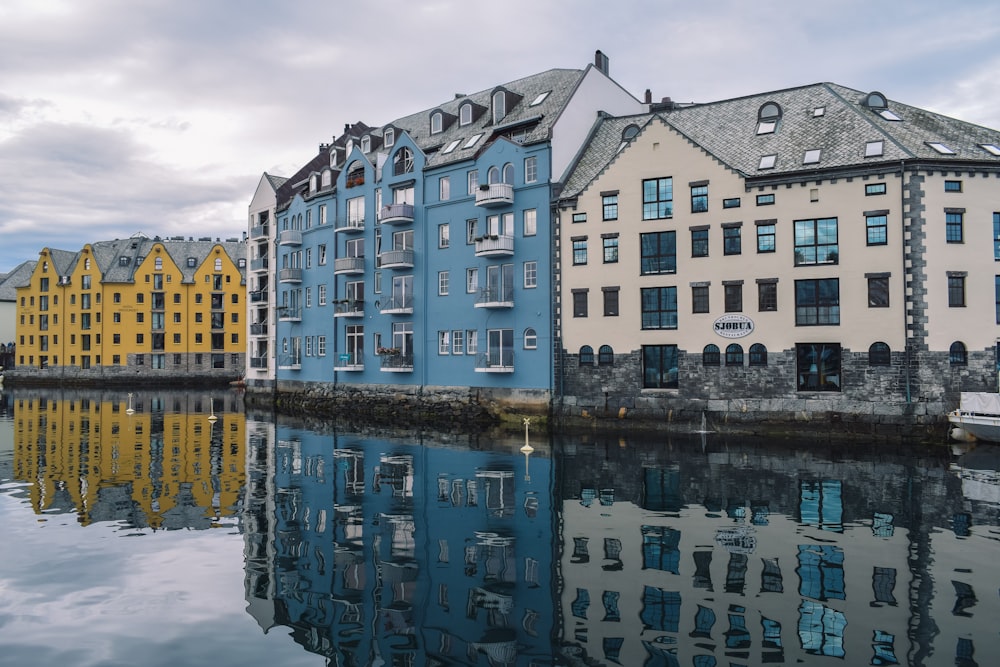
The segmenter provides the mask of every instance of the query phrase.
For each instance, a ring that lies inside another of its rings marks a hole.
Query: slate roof
[[[830,83],[818,83],[810,85],[710,103],[692,105],[640,116],[600,119],[592,133],[592,140],[581,153],[563,187],[563,197],[575,196],[612,161],[622,143],[622,131],[630,122],[643,126],[655,118],[671,127],[724,164],[747,179],[802,175],[819,171],[856,168],[867,169],[897,165],[901,160],[991,164],[1000,167],[1000,158],[983,149],[980,144],[1000,144],[1000,132],[888,99],[888,109],[902,120],[896,121],[886,119],[863,103],[869,93]],[[758,111],[767,102],[775,102],[782,108],[781,118],[774,133],[757,135]],[[866,142],[883,141],[883,155],[865,158]],[[819,163],[803,164],[806,150],[821,150]],[[943,155],[930,146],[930,142],[941,142],[954,151],[954,155]],[[774,168],[760,169],[761,156],[776,155]]]
[[[23,262],[16,267],[10,272],[4,275],[0,281],[0,301],[16,301],[16,288],[28,284],[37,262],[32,260]]]

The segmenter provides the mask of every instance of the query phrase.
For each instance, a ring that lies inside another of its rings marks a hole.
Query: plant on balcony
[[[399,355],[402,351],[398,348],[391,348],[379,347],[376,351],[376,355],[384,355],[388,356],[393,355]]]

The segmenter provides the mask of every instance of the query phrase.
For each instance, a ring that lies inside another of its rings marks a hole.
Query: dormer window
[[[384,133],[383,139],[383,143],[386,148],[392,147],[394,144],[394,128],[387,128]]]
[[[331,169],[337,168],[338,160],[338,153],[336,148],[331,148],[329,156],[329,164]]]
[[[346,144],[346,154],[349,156],[352,152],[354,147],[354,143],[353,139],[349,139]]]
[[[315,174],[310,176],[309,185],[309,189],[310,193],[315,193],[317,189],[317,177]]]
[[[498,123],[506,117],[506,95],[504,90],[498,90],[492,95],[493,119],[493,123]]]
[[[770,134],[775,132],[778,123],[782,115],[781,107],[776,102],[767,102],[760,107],[758,114],[758,121],[756,135]]]
[[[461,127],[472,123],[472,117],[473,113],[472,104],[468,102],[461,105],[459,113],[459,121]]]
[[[888,108],[888,100],[883,94],[877,91],[874,91],[865,96],[862,104],[876,113],[885,120],[894,121],[900,121],[903,119]]]
[[[187,267],[190,268],[195,268],[197,264],[196,258],[192,257],[188,257],[186,261]]]
[[[366,154],[370,152],[371,148],[371,141],[370,136],[365,136],[361,138],[361,151]]]
[[[431,115],[430,120],[430,134],[436,134],[442,132],[443,128],[443,116],[440,111],[436,111]]]

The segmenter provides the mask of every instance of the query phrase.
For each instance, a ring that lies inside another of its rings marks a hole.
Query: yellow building
[[[245,244],[233,238],[224,242],[210,239],[152,238],[139,235],[130,238],[87,244],[78,252],[44,248],[27,283],[17,286],[17,371],[11,376],[27,380],[64,379],[94,380],[133,379],[162,381],[212,378],[230,380],[242,376],[245,362]]]

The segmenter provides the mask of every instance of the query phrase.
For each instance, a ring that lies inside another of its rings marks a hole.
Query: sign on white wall
[[[754,330],[754,324],[753,320],[746,316],[741,314],[730,313],[719,317],[714,321],[713,326],[715,333],[725,338],[740,338],[750,335]]]

